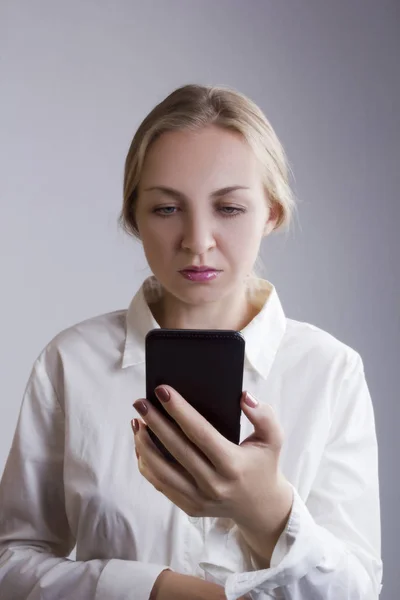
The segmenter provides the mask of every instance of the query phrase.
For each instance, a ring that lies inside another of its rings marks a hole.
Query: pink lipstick
[[[180,271],[181,275],[187,279],[194,282],[206,282],[211,281],[217,278],[221,271],[208,266],[199,267],[190,266]]]

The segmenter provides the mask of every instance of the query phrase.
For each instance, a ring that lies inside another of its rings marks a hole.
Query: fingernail
[[[134,418],[131,422],[132,429],[134,434],[136,434],[139,429],[139,423],[138,419]]]
[[[142,400],[137,400],[133,405],[134,407],[141,416],[142,416],[146,415],[148,411],[148,407],[146,403]]]
[[[254,408],[258,406],[258,402],[248,391],[247,393],[246,391],[244,400],[246,404],[252,408]]]
[[[169,401],[170,399],[170,394],[168,390],[166,388],[162,387],[158,387],[155,391],[157,397],[161,402],[165,403]]]

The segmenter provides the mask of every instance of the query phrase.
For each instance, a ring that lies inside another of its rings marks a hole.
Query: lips
[[[209,272],[218,271],[218,270],[212,267],[206,266],[199,267],[191,266],[183,269],[180,271],[187,272]]]
[[[180,271],[181,276],[188,280],[192,282],[205,283],[211,282],[218,278],[221,272],[221,271],[208,267],[206,269],[202,268],[193,269],[188,268]]]

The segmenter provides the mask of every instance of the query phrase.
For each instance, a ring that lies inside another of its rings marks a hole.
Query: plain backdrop
[[[134,131],[148,111],[175,87],[191,82],[231,85],[255,99],[272,122],[287,151],[295,177],[294,186],[299,202],[299,216],[290,235],[272,235],[261,248],[266,277],[276,285],[287,316],[317,324],[357,350],[362,356],[375,408],[380,458],[384,575],[383,600],[393,600],[399,593],[398,577],[400,418],[398,386],[400,346],[399,283],[400,60],[400,3],[395,0],[195,0],[68,0],[0,0],[0,244],[1,288],[0,332],[0,474],[8,453],[25,385],[36,356],[56,333],[76,322],[101,313],[126,307],[144,278],[150,274],[140,247],[116,227],[122,196],[123,162]]]

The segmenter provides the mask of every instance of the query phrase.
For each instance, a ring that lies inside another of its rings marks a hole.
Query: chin
[[[199,304],[219,301],[228,294],[232,293],[233,289],[238,286],[237,282],[227,281],[220,276],[219,280],[215,280],[211,282],[203,283],[194,283],[183,279],[168,287],[171,294],[183,301],[190,304]]]
[[[196,304],[216,301],[220,299],[222,290],[215,287],[212,289],[208,286],[195,284],[191,287],[175,286],[171,288],[171,292],[174,296],[187,303]]]

